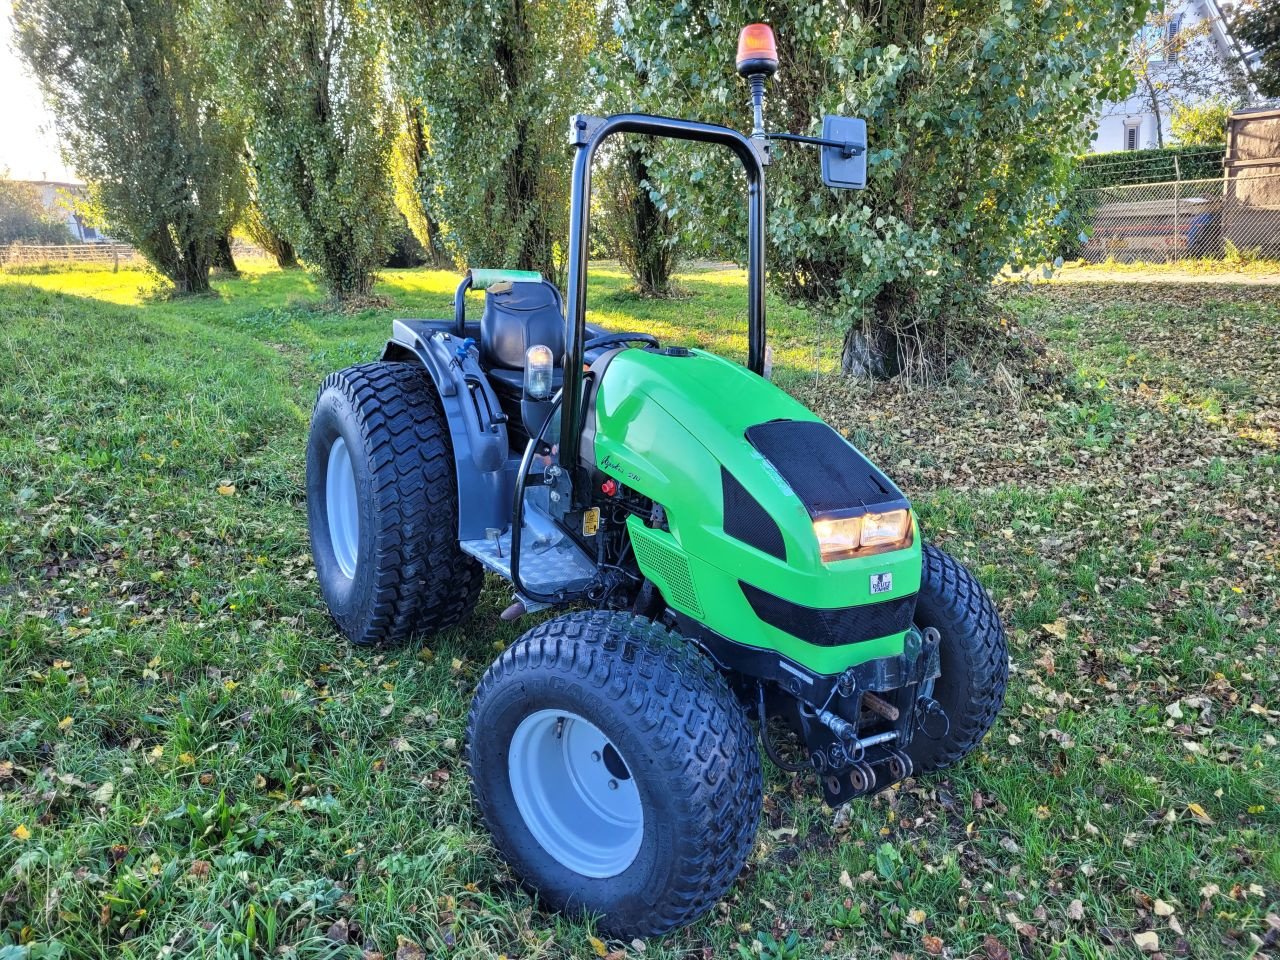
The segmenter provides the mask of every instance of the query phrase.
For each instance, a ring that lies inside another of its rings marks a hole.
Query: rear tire
[[[534,627],[500,656],[479,683],[467,724],[467,754],[475,800],[501,854],[548,908],[573,915],[598,914],[601,931],[622,938],[657,936],[689,923],[710,909],[730,888],[750,853],[762,803],[762,773],[753,728],[725,681],[693,646],[656,623],[629,614],[592,611],[568,614]]]
[[[918,773],[952,766],[976,748],[990,729],[1003,704],[1008,676],[1008,655],[1006,638],[996,609],[985,589],[962,564],[928,543],[923,547],[921,587],[917,599],[915,622],[919,628],[935,627],[940,633],[940,675],[934,683],[932,695],[945,710],[950,723],[947,735],[934,740],[918,732],[907,751]]]
[[[483,570],[458,546],[456,477],[448,428],[438,397],[422,370],[409,363],[377,362],[354,366],[330,375],[322,385],[313,411],[307,454],[308,522],[317,577],[330,612],[344,634],[356,645],[400,641],[414,633],[437,631],[455,625],[473,611],[483,580]]]

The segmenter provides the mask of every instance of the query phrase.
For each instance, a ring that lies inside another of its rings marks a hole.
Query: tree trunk
[[[285,270],[298,269],[300,265],[294,247],[288,240],[281,236],[276,236],[275,250],[274,254],[278,267]]]
[[[203,294],[210,290],[209,265],[203,258],[188,256],[179,261],[169,275],[170,280],[175,284],[175,295]]]
[[[214,269],[233,275],[238,275],[239,272],[232,253],[230,236],[225,234],[217,239],[212,265]]]
[[[853,324],[846,333],[842,349],[841,366],[843,374],[860,379],[886,380],[901,372],[901,345],[899,341],[898,322],[901,304],[891,288],[886,288],[877,298],[870,315],[860,323]]]

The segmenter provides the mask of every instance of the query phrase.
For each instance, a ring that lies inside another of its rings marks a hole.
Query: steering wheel
[[[654,336],[644,333],[608,333],[590,339],[584,343],[583,351],[595,349],[610,345],[630,343],[644,343],[655,348],[660,348],[660,341]]]

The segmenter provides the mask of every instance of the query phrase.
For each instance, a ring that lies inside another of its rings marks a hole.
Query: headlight
[[[818,520],[814,522],[814,531],[818,541],[822,562],[830,562],[851,557],[871,555],[907,547],[914,541],[910,510],[896,509],[881,514],[869,513],[855,517],[830,520]]]

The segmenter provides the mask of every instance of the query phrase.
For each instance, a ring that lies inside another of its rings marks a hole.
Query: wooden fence
[[[93,243],[58,245],[47,245],[14,243],[7,246],[0,246],[0,267],[50,266],[84,264],[117,271],[122,267],[129,268],[143,265],[145,260],[137,250],[125,243]],[[232,243],[232,255],[238,259],[256,259],[267,258],[268,254],[257,246],[236,236]]]
[[[94,265],[117,270],[122,266],[133,266],[142,262],[142,256],[130,245],[118,243],[101,243],[54,245],[46,245],[16,243],[0,248],[0,265],[5,267],[74,264]]]

